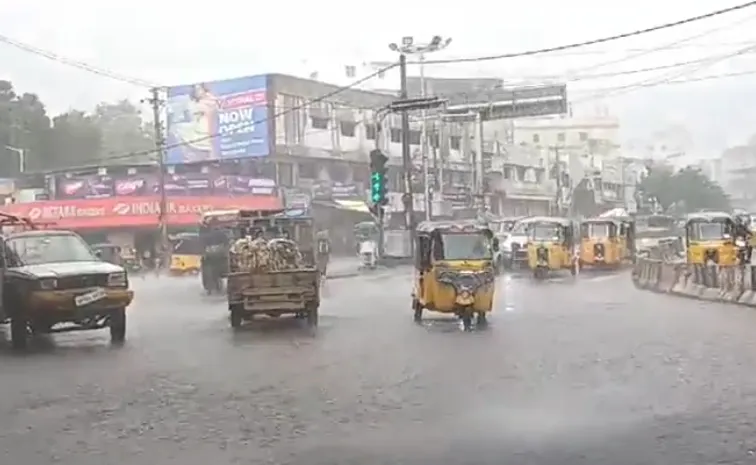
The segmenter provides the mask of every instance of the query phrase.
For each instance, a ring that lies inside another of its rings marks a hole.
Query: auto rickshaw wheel
[[[486,312],[479,312],[477,313],[477,317],[476,326],[479,328],[484,328],[488,326],[488,324]]]
[[[466,331],[470,331],[472,329],[473,317],[473,312],[469,311],[464,311],[461,317],[463,325],[463,329]]]
[[[540,267],[536,267],[533,271],[533,277],[538,280],[543,280],[546,276],[546,270],[543,268],[539,266]]]
[[[231,326],[232,328],[236,329],[241,327],[243,322],[243,313],[241,309],[240,309],[238,305],[232,305],[229,309],[230,313],[229,317]]]
[[[412,305],[414,312],[414,316],[413,318],[416,323],[420,323],[422,320],[423,309],[420,303],[415,299],[413,299],[412,304]]]
[[[109,322],[108,322],[112,343],[121,343],[125,341],[126,329],[126,312],[125,308],[121,308],[112,312],[109,318]]]

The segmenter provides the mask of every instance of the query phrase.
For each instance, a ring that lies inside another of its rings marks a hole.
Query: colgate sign
[[[33,220],[54,223],[56,227],[72,229],[95,229],[125,227],[147,227],[158,226],[160,213],[160,198],[156,197],[117,197],[105,199],[91,199],[44,201],[6,205],[2,210],[8,213],[28,217]],[[249,196],[247,197],[182,197],[168,200],[166,217],[169,225],[185,226],[198,224],[200,213],[208,210],[241,208],[252,209],[274,209],[283,208],[281,200],[274,196]]]

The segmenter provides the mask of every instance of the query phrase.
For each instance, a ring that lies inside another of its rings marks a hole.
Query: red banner
[[[54,223],[56,227],[67,229],[99,229],[125,227],[150,227],[159,225],[159,196],[149,196],[147,197],[118,197],[99,199],[58,200],[13,204],[2,207],[3,211],[37,221]],[[167,208],[168,212],[167,216],[168,226],[189,226],[198,224],[201,213],[210,210],[242,208],[251,209],[274,209],[283,208],[282,202],[277,196],[251,196],[247,197],[185,197],[169,198]]]

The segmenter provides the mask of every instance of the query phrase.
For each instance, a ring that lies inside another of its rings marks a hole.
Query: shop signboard
[[[61,178],[56,181],[56,199],[83,199],[124,197],[142,197],[160,193],[160,185],[157,173],[146,174],[102,176],[98,175]],[[276,195],[277,190],[275,180],[245,176],[225,176],[216,174],[198,173],[166,174],[165,185],[166,192],[169,196],[256,195]]]
[[[267,93],[267,75],[260,75],[247,77],[170,87],[167,96],[167,138],[166,163],[171,164],[193,163],[220,160],[267,156],[269,153]]]
[[[160,197],[152,196],[130,197],[126,196],[96,199],[74,199],[43,201],[7,205],[2,208],[4,212],[26,217],[38,222],[53,223],[57,227],[74,230],[140,227],[155,227],[159,225]],[[167,200],[167,223],[172,226],[190,226],[198,224],[201,213],[209,210],[243,208],[252,209],[276,209],[283,208],[282,200],[276,196],[265,195],[237,197],[222,196],[202,197],[172,197]]]

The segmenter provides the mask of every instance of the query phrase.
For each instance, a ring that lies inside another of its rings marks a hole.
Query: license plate
[[[106,297],[106,293],[104,289],[100,288],[85,294],[78,296],[74,299],[76,306],[80,307],[88,305],[102,299]]]

